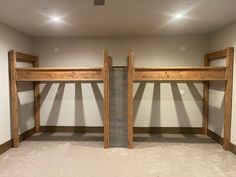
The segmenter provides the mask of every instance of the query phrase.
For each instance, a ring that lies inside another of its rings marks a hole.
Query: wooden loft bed
[[[203,81],[204,86],[203,95],[203,134],[207,135],[208,130],[209,104],[209,81],[226,81],[224,101],[224,133],[223,140],[224,138],[223,146],[225,150],[229,150],[231,127],[231,122],[232,100],[233,74],[233,70],[234,48],[226,48],[226,49],[206,54],[204,60],[204,67],[173,67],[151,68],[134,68],[134,55],[131,49],[129,52],[128,59],[128,148],[133,148],[133,82],[136,81]],[[226,58],[226,67],[210,67],[210,61],[212,60],[223,59],[221,58]]]
[[[34,111],[35,133],[40,132],[40,94],[39,85],[40,81],[102,81],[104,85],[104,100],[103,104],[104,126],[104,148],[109,148],[109,73],[112,62],[111,58],[108,54],[108,52],[105,48],[104,53],[104,68],[87,68],[83,69],[79,68],[39,68],[39,62],[38,57],[14,51],[10,51],[9,63],[10,71],[11,106],[12,127],[13,131],[13,147],[18,147],[20,142],[19,137],[19,120],[17,88],[17,82],[22,81],[33,81],[34,85]],[[17,68],[16,65],[17,62],[21,62],[33,64],[33,68]]]
[[[128,148],[133,148],[133,82],[136,81],[203,81],[204,86],[203,103],[203,133],[207,135],[208,128],[209,96],[209,81],[214,81],[218,80],[226,82],[224,104],[225,105],[224,120],[224,143],[223,145],[225,150],[229,149],[230,137],[232,100],[233,62],[234,48],[228,48],[223,50],[206,54],[203,67],[176,67],[154,68],[134,68],[134,54],[130,49],[129,53],[127,71],[128,69],[128,116],[127,114],[128,122]],[[33,81],[34,85],[34,107],[35,133],[40,132],[40,96],[39,85],[40,81],[102,81],[104,85],[104,100],[103,104],[104,128],[104,148],[109,148],[109,89],[110,69],[112,66],[112,60],[110,56],[108,56],[108,51],[104,49],[104,67],[102,68],[39,68],[39,62],[38,57],[13,51],[10,51],[10,75],[11,83],[10,81],[11,97],[11,111],[13,134],[13,147],[19,147],[19,120],[18,109],[17,86],[17,82],[24,81]],[[220,59],[222,58],[226,58],[226,67],[210,67],[210,61],[213,60]],[[16,62],[24,62],[33,64],[33,68],[16,68]]]

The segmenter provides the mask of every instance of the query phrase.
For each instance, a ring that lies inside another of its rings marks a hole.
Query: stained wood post
[[[132,50],[129,50],[128,59],[128,148],[133,148],[133,85],[134,73],[134,69],[133,65],[134,55]]]
[[[103,108],[104,124],[104,148],[109,148],[109,83],[110,71],[111,61],[111,57],[108,56],[108,51],[106,48],[104,51],[104,63],[103,76],[104,94]]]
[[[17,90],[16,73],[16,69],[15,71],[16,65],[16,52],[12,50],[10,52],[9,64],[10,68],[10,86],[11,104],[11,116],[12,124],[13,142],[13,147],[15,147],[15,148],[19,146],[19,120],[18,113],[19,115],[18,106],[18,99]]]
[[[204,85],[203,92],[203,134],[206,135],[207,135],[208,129],[209,112],[209,81],[204,81],[203,84]],[[208,56],[206,53],[204,60],[204,66],[210,66],[210,62],[208,58]]]
[[[232,97],[233,79],[233,67],[234,61],[233,63],[234,53],[234,49],[232,48],[227,48],[226,51],[227,51],[226,56],[226,79],[227,79],[225,88],[224,105],[224,141],[223,146],[225,150],[228,150],[229,148],[230,143],[231,125],[231,121],[232,103]]]
[[[35,127],[35,131],[36,133],[40,132],[40,83],[39,81],[35,81],[34,84],[34,117]],[[35,62],[33,62],[33,67],[39,67],[39,60],[37,56],[35,59]]]

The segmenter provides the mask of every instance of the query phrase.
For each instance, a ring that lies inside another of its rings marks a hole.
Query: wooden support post
[[[34,84],[34,113],[35,127],[35,131],[37,134],[40,130],[40,84],[39,86],[40,82],[39,81],[35,81]],[[34,62],[33,63],[33,67],[39,67],[39,62],[38,57],[36,57]]]
[[[129,50],[128,61],[128,147],[129,149],[133,148],[133,88],[134,70],[133,65],[134,55],[132,50]]]
[[[104,118],[104,148],[109,148],[109,81],[110,71],[111,61],[111,57],[108,56],[108,51],[106,48],[104,51],[104,63],[103,76],[104,94],[103,110]]]
[[[209,112],[209,81],[204,81],[203,84],[204,85],[203,92],[203,134],[206,135],[207,135],[208,130],[208,126]],[[210,62],[207,55],[205,55],[204,62],[204,66],[210,66]]]
[[[12,124],[13,142],[13,147],[15,147],[15,148],[19,146],[19,125],[18,108],[18,97],[17,90],[16,73],[16,56],[16,52],[12,50],[10,52],[9,64],[10,62],[10,86],[11,104],[11,118]]]
[[[226,51],[227,52],[226,55],[226,77],[227,79],[225,88],[224,105],[224,141],[223,146],[225,150],[228,150],[229,148],[230,143],[231,125],[231,121],[232,103],[232,97],[233,79],[233,67],[234,61],[233,63],[234,53],[234,49],[232,48],[227,48]]]

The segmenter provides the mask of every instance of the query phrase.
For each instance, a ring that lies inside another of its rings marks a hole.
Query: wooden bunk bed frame
[[[225,89],[224,104],[224,127],[223,146],[225,150],[229,149],[230,142],[231,126],[232,97],[233,79],[233,69],[234,49],[232,47],[222,50],[206,54],[204,58],[204,67],[173,67],[151,68],[134,68],[134,54],[132,50],[129,51],[128,60],[128,148],[133,148],[133,82],[136,81],[203,81],[204,86],[203,95],[203,134],[207,135],[208,133],[209,102],[209,81],[226,81]],[[226,67],[210,67],[210,61],[213,60],[222,59],[226,58]]]
[[[226,81],[224,103],[225,107],[224,116],[224,141],[223,146],[225,150],[229,150],[231,122],[232,98],[233,76],[233,68],[234,48],[228,48],[226,49],[206,54],[204,61],[204,67],[180,67],[146,68],[134,68],[134,55],[132,50],[129,51],[127,66],[128,74],[128,113],[127,117],[128,121],[128,148],[133,148],[133,82],[136,81],[203,81],[204,86],[203,103],[203,133],[207,136],[208,128],[209,96],[209,81]],[[10,66],[10,79],[11,101],[11,112],[13,135],[13,147],[19,147],[19,124],[18,105],[17,86],[17,82],[24,81],[33,81],[34,85],[34,107],[35,133],[40,132],[40,94],[39,85],[40,81],[103,81],[104,87],[103,115],[104,123],[104,148],[109,148],[109,81],[110,69],[112,66],[112,59],[108,54],[107,48],[104,51],[104,68],[88,68],[84,69],[76,68],[39,68],[39,62],[38,57],[14,51],[15,50],[10,51]],[[210,61],[212,60],[221,59],[226,58],[226,67],[210,67]],[[16,62],[24,62],[33,64],[33,68],[16,68]]]
[[[19,122],[18,101],[17,86],[17,82],[24,81],[33,81],[34,85],[34,113],[35,131],[36,133],[40,132],[40,91],[39,87],[40,81],[98,81],[102,81],[104,85],[104,97],[103,108],[104,130],[104,148],[109,148],[109,73],[112,62],[112,58],[108,55],[108,51],[106,48],[104,51],[104,67],[102,68],[48,68],[39,68],[39,61],[38,57],[27,54],[22,53],[11,50],[9,59],[10,75],[10,82],[11,104],[11,112],[13,139],[13,147],[18,147],[20,142],[19,135]],[[33,64],[33,68],[17,68],[16,63],[21,62]]]

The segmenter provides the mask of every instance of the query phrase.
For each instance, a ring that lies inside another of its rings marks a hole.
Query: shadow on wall
[[[176,112],[180,128],[181,126],[182,128],[185,124],[186,127],[191,127],[190,121],[184,104],[180,93],[179,90],[177,83],[178,82],[171,82],[171,88],[174,100]]]
[[[85,126],[86,122],[85,123],[84,104],[83,99],[82,82],[72,82],[73,83],[75,84],[75,89],[74,94],[75,92],[74,117],[74,126]],[[53,126],[57,125],[63,97],[65,86],[66,83],[71,83],[71,82],[59,82],[59,83],[53,103],[52,107],[49,114],[47,124],[48,126],[53,125]],[[103,98],[102,93],[101,93],[97,82],[92,82],[91,85],[96,101],[101,117],[102,117],[103,113]],[[42,106],[51,88],[53,83],[47,83],[46,83],[40,94],[41,99],[40,100],[40,105]],[[54,83],[58,83],[56,82],[55,82]]]
[[[176,82],[153,82],[154,85],[152,99],[151,112],[150,123],[149,127],[155,127],[160,126],[161,122],[160,120],[161,118],[161,91],[160,89],[161,83],[170,83],[171,89],[173,95],[173,99],[178,120],[180,128],[181,127],[191,127],[190,118],[187,113],[182,96],[181,97],[180,91]],[[135,121],[137,117],[137,113],[140,106],[145,88],[147,82],[141,82],[139,85],[134,97],[134,119]],[[202,96],[201,94],[193,82],[177,82],[179,83],[184,83],[187,85],[190,92],[199,110],[202,111]]]
[[[146,86],[146,82],[141,82],[139,85],[134,97],[134,123],[137,117],[137,113],[140,106],[140,105],[144,91]]]
[[[219,109],[219,107],[216,107],[209,105],[209,117],[212,117],[214,120],[214,129],[210,130],[216,132],[221,134],[223,132],[224,126],[223,128],[224,122],[224,118],[223,120],[224,114],[224,101],[223,101]],[[209,122],[211,120],[210,118]]]
[[[199,110],[200,110],[201,113],[202,111],[202,102],[203,98],[202,95],[201,95],[196,87],[193,82],[187,82],[187,85],[193,98],[194,98],[194,102],[195,101],[197,105]]]
[[[211,81],[209,87],[209,89],[214,90],[220,91],[224,92],[225,90],[225,83],[226,85],[225,81]]]
[[[95,96],[98,109],[99,109],[100,117],[103,118],[103,98],[102,93],[101,94],[100,90],[98,86],[98,83],[96,82],[92,82],[91,85],[94,95]],[[103,120],[102,118],[102,123],[103,121]]]
[[[47,123],[47,125],[57,125],[59,116],[59,112],[61,107],[63,95],[64,94],[65,84],[64,82],[61,82],[58,87],[54,100],[52,107],[50,111]]]
[[[83,99],[82,89],[81,82],[76,82],[75,85],[75,109],[74,107],[75,113],[75,118],[74,116],[75,124],[73,125],[77,126],[81,125],[84,126],[85,124],[84,108]]]
[[[21,132],[23,132],[28,130],[32,127],[28,127],[27,123],[31,121],[32,120],[32,116],[34,113],[34,104],[33,100],[32,102],[24,103],[26,104],[21,104],[19,97],[18,95],[18,103],[19,115],[20,131]]]
[[[19,97],[19,93],[22,92],[29,92],[29,91],[33,92],[33,83],[31,82],[19,82],[17,83],[18,97],[17,95],[18,101],[19,119],[19,126],[21,132],[23,132],[29,130],[31,127],[28,126],[28,122],[32,121],[32,120],[34,113],[34,102],[32,101],[26,103],[22,103]],[[31,92],[29,96],[32,94]]]
[[[52,85],[51,81],[50,83],[46,83],[46,84],[42,90],[40,94],[40,107],[41,107],[45,100],[48,93],[52,86]]]
[[[209,124],[213,125],[215,126],[210,128],[212,128],[211,130],[218,133],[218,134],[222,134],[223,133],[224,125],[224,98],[223,98],[220,106],[218,107],[217,105],[217,107],[213,105],[209,105]],[[211,81],[209,87],[210,90],[213,90],[219,92],[225,92],[225,81]],[[210,122],[213,120],[214,120],[214,122]],[[217,101],[219,101],[218,99]]]
[[[33,91],[34,87],[33,89],[33,83],[31,82],[17,82],[17,90],[18,92]]]
[[[150,127],[155,126],[160,126],[160,115],[161,117],[160,110],[161,112],[160,103],[160,82],[154,82],[153,95],[152,99],[151,116]]]

